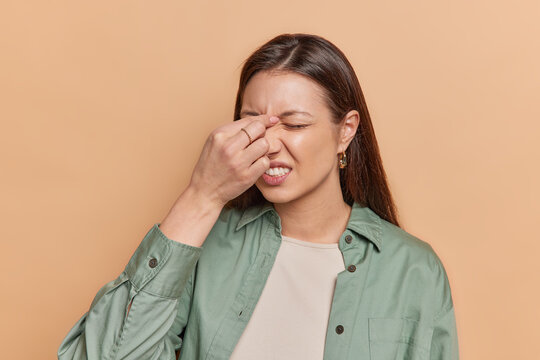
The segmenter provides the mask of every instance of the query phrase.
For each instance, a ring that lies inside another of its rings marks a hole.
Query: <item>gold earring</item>
[[[346,167],[347,165],[347,160],[345,152],[344,151],[339,154],[338,153],[339,159],[339,168],[342,169]]]

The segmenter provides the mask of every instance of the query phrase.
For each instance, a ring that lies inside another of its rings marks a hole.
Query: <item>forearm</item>
[[[201,247],[218,218],[223,207],[216,204],[195,191],[192,187],[187,187],[184,191],[178,198],[166,216],[159,225],[160,230],[170,239],[193,246]]]

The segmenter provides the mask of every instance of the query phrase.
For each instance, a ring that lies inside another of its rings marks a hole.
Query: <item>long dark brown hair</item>
[[[347,167],[340,169],[340,183],[344,200],[349,206],[356,202],[363,206],[367,206],[384,219],[399,227],[397,212],[387,181],[374,131],[362,90],[354,70],[342,51],[326,39],[316,35],[296,33],[278,35],[258,48],[245,60],[241,72],[234,113],[234,120],[240,119],[243,96],[247,84],[253,75],[260,71],[276,71],[293,72],[309,77],[323,88],[327,104],[333,117],[332,121],[337,125],[350,110],[357,110],[361,116],[356,134],[346,150]],[[224,206],[230,208],[243,209],[266,201],[259,189],[254,185]]]

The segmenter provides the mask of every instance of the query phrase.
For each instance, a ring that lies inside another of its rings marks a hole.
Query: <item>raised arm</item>
[[[269,160],[265,155],[268,150],[268,143],[264,137],[266,128],[274,124],[267,115],[245,118],[225,125],[213,131],[207,140],[192,175],[190,184],[178,198],[163,221],[154,225],[145,236],[119,277],[103,286],[96,295],[88,311],[76,323],[62,342],[57,353],[59,360],[76,359],[106,360],[119,359],[172,359],[176,357],[182,341],[178,335],[186,325],[196,269],[196,264],[204,248],[203,243],[209,234],[225,204],[248,189],[269,168]],[[251,135],[247,135],[240,128],[244,128]],[[182,319],[180,324],[174,322],[178,319]]]
[[[168,238],[161,229],[161,224],[154,224],[145,236],[119,277],[101,288],[95,297],[89,309],[69,332],[61,344],[58,353],[58,359],[172,359],[182,340],[171,329],[179,309],[189,309],[179,305],[183,302],[190,303],[192,280],[195,275],[196,263],[202,251],[204,240],[219,216],[220,208],[209,208],[205,202],[188,192],[184,192],[174,206],[175,224],[199,224],[191,227],[192,233],[188,231],[189,226],[177,226],[184,237],[178,241]]]

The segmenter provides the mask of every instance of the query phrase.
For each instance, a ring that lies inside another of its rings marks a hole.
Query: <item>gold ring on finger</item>
[[[245,128],[241,128],[242,132],[243,130],[248,137],[249,139],[249,146],[253,141],[251,137]]]

